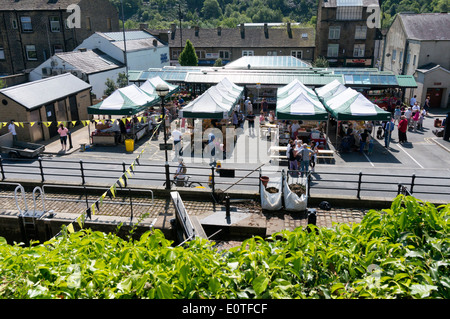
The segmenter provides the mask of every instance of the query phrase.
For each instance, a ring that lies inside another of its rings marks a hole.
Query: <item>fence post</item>
[[[85,183],[85,178],[83,165],[83,161],[81,160],[79,161],[80,165],[81,175],[82,181],[82,185],[86,184]]]
[[[410,190],[410,194],[412,195],[413,193],[413,189],[416,176],[414,173],[412,176],[412,178]]]
[[[311,179],[311,175],[309,172],[307,180],[308,186],[308,190],[307,195],[309,199],[310,197],[310,193],[311,183],[312,177]]]
[[[123,175],[127,174],[126,173],[126,166],[125,162],[122,162],[123,171]],[[123,186],[127,187],[127,180],[126,175],[124,179],[123,178],[125,185]]]
[[[215,168],[213,165],[211,168],[211,184],[213,196],[215,193],[215,178],[214,176],[215,172]]]
[[[42,157],[39,157],[38,159],[40,171],[41,177],[41,182],[44,182],[45,181],[43,168],[42,163]]]
[[[398,182],[398,187],[397,196],[400,195],[401,191],[401,189],[402,185],[399,183]]]
[[[357,194],[357,198],[360,199],[361,199],[360,196],[361,187],[362,179],[362,173],[360,170],[358,184]]]
[[[3,165],[3,160],[0,154],[0,168],[2,177],[2,181],[6,180],[5,179],[5,175]]]

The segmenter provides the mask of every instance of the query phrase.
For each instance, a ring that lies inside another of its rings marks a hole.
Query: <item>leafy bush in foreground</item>
[[[224,251],[214,250],[213,243],[198,239],[182,247],[172,247],[159,230],[145,234],[138,240],[124,240],[114,235],[86,230],[71,234],[67,234],[43,244],[27,247],[7,245],[5,240],[0,239],[0,298],[449,298],[450,277],[449,270],[450,242],[448,228],[450,205],[436,207],[413,198],[400,195],[395,200],[390,209],[368,212],[360,224],[339,224],[332,228],[313,228],[313,232],[307,232],[299,228],[294,231],[283,231],[265,240],[258,237],[245,240],[241,246]]]

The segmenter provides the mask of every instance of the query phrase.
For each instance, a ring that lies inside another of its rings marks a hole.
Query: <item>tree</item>
[[[317,68],[325,68],[329,67],[329,63],[327,59],[324,57],[319,56],[313,63],[313,66]]]
[[[127,86],[128,86],[128,80],[127,76],[125,72],[123,72],[118,74],[117,85],[120,88]]]
[[[107,78],[106,83],[105,81],[106,89],[104,91],[104,95],[108,96],[114,92],[117,88],[117,87],[115,83],[111,78]]]
[[[197,66],[198,64],[198,58],[196,54],[195,49],[190,40],[188,39],[184,48],[180,55],[178,60],[181,66]]]
[[[223,66],[223,63],[221,58],[217,58],[214,63],[214,67],[219,67]]]
[[[202,7],[201,12],[204,18],[207,19],[214,19],[219,18],[222,14],[222,10],[217,0],[205,0]]]

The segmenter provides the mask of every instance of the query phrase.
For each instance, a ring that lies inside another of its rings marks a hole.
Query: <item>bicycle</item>
[[[170,181],[171,185],[169,186],[174,187],[180,187],[199,188],[204,188],[202,184],[198,182],[192,181],[191,183],[189,180],[191,176],[185,176],[185,178],[181,180],[175,180],[173,179]],[[166,182],[164,182],[163,186],[166,186]]]

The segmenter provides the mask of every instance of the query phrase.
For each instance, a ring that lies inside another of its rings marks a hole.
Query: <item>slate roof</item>
[[[77,4],[81,2],[81,0],[0,0],[0,11],[7,11],[16,10],[20,11],[37,10],[56,10],[65,9],[71,4]]]
[[[80,51],[64,52],[55,54],[57,57],[71,65],[76,69],[80,70],[84,73],[91,74],[114,69],[124,67],[124,64],[116,60],[105,53],[97,49],[92,50]]]
[[[322,7],[329,7],[331,8],[339,6],[361,6],[366,7],[370,5],[379,5],[379,1],[377,0],[330,0],[326,1],[326,2],[322,0],[321,3],[322,3]]]
[[[421,40],[450,40],[450,13],[434,13],[412,14],[401,13],[397,15],[401,20],[408,39]]]
[[[126,31],[125,35],[127,52],[149,49],[150,48],[161,47],[166,46],[161,42],[155,37],[151,34],[147,32],[141,31]],[[96,33],[110,41],[114,45],[123,51],[124,49],[123,32],[98,32]]]
[[[64,74],[22,84],[2,89],[0,93],[10,98],[30,110],[54,101],[64,98],[69,95],[77,93],[88,89],[92,87],[91,85],[83,81],[70,73],[66,73]]]
[[[182,40],[184,46],[188,38],[192,42],[195,48],[224,48],[228,49],[233,48],[269,48],[292,47],[315,47],[315,28],[291,28],[293,37],[289,37],[286,27],[282,28],[268,28],[268,37],[265,36],[264,28],[253,27],[251,28],[245,28],[245,35],[242,39],[240,28],[237,28],[222,28],[220,36],[217,29],[208,29],[200,28],[197,37],[195,34],[195,28],[186,29],[182,29]],[[169,47],[180,47],[180,30],[176,29],[174,37],[169,32]],[[157,35],[163,32],[167,32],[167,30],[149,30],[150,33]],[[303,37],[303,34],[307,34],[307,37]]]

